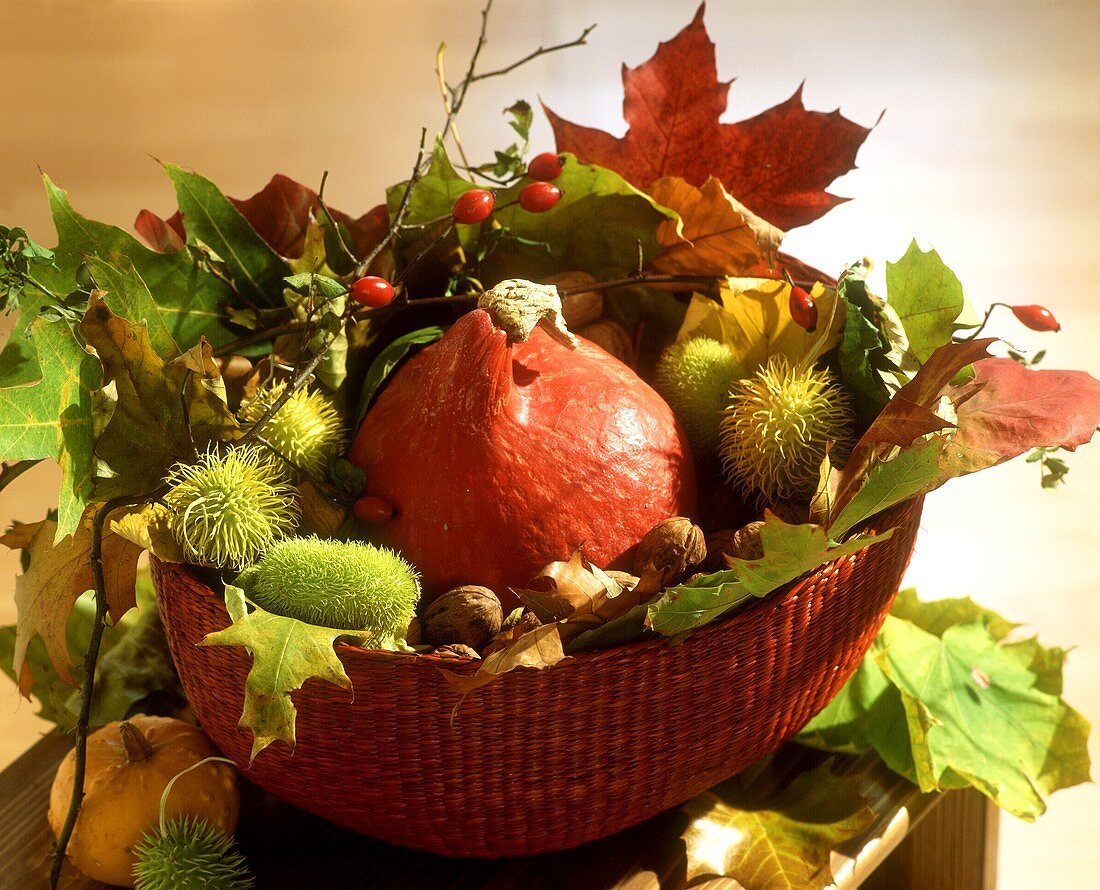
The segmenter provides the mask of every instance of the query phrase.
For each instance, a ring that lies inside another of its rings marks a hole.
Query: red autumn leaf
[[[988,358],[975,364],[975,377],[972,383],[953,390],[964,391],[970,396],[958,406],[957,432],[948,443],[941,461],[945,479],[993,466],[1037,447],[1060,447],[1071,450],[1089,441],[1100,422],[1100,381],[1081,371],[1030,369],[1008,358]]]
[[[727,106],[728,82],[718,81],[714,47],[703,25],[704,3],[691,23],[669,42],[660,44],[654,56],[635,69],[623,67],[624,117],[630,128],[622,138],[564,120],[543,105],[554,131],[559,151],[574,152],[581,160],[610,168],[642,190],[661,177],[678,176],[700,187],[710,174],[720,180],[731,195],[761,217],[784,230],[809,223],[845,200],[823,191],[836,178],[854,168],[856,152],[870,131],[835,112],[807,112],[802,102],[800,86],[789,100],[752,118],[729,124],[718,123]]]
[[[246,199],[230,199],[266,243],[282,256],[289,258],[300,257],[303,251],[306,231],[310,218],[318,213],[319,203],[316,192],[288,177],[277,173],[260,192]],[[379,205],[358,219],[329,207],[334,218],[347,229],[354,241],[348,245],[358,256],[364,255],[384,237],[390,225],[385,205]],[[164,252],[181,249],[185,235],[179,212],[165,221],[147,210],[141,210],[135,222],[135,229],[155,249]]]

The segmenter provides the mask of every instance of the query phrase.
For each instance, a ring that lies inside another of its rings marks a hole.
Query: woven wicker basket
[[[922,506],[918,500],[894,509],[872,521],[872,529],[897,528],[892,539],[830,564],[726,619],[692,634],[679,646],[660,638],[573,657],[548,670],[519,669],[458,701],[438,668],[455,669],[455,661],[338,647],[355,695],[316,679],[292,695],[297,711],[297,749],[277,743],[260,754],[244,775],[276,796],[327,819],[387,842],[448,855],[496,858],[564,849],[614,833],[686,800],[773,751],[827,704],[859,663],[887,613],[911,553]],[[250,657],[242,648],[197,647],[203,636],[230,623],[221,598],[181,566],[153,562],[160,609],[181,679],[200,723],[222,751],[243,766],[247,764],[252,736],[238,727]]]

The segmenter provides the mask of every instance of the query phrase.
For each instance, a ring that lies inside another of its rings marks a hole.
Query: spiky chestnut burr
[[[338,410],[330,397],[321,392],[298,389],[261,430],[263,438],[300,473],[314,477],[322,475],[329,459],[343,450],[346,432]],[[280,396],[287,385],[282,383],[263,390],[240,410],[240,418],[247,428],[257,421]]]
[[[163,501],[170,512],[169,526],[186,557],[197,564],[218,568],[242,568],[251,564],[270,546],[294,531],[300,514],[296,490],[290,485],[285,472],[277,459],[259,445],[249,445],[220,452],[212,450],[201,456],[195,465],[177,464],[170,472],[166,481],[170,487]]]
[[[255,886],[254,880],[243,857],[233,846],[232,838],[202,819],[178,819],[168,822],[163,831],[150,832],[135,851],[137,858],[134,868],[135,890],[246,890]]]
[[[403,639],[421,593],[417,572],[394,551],[361,542],[347,542],[309,537],[287,539],[270,547],[261,561],[240,576],[237,581],[254,602],[265,610],[320,626],[352,630],[369,630],[381,642],[388,638]]]
[[[731,386],[746,374],[728,346],[710,338],[696,337],[672,345],[663,352],[657,367],[655,387],[670,405],[683,426],[696,458],[711,458],[718,452],[722,411],[726,407]]]
[[[795,366],[782,356],[773,356],[756,374],[734,384],[721,422],[720,437],[720,455],[724,472],[729,482],[766,503],[782,500],[804,499],[812,493],[818,481],[820,466],[829,443],[833,443],[834,455],[845,455],[852,446],[854,419],[850,397],[828,370]]]

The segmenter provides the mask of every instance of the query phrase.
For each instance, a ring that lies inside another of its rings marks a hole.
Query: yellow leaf
[[[811,352],[819,356],[836,344],[844,321],[842,313],[835,311],[837,297],[835,289],[816,283],[810,295],[818,305],[820,323],[812,334],[794,322],[789,312],[790,285],[784,281],[760,278],[728,278],[721,288],[721,304],[701,295],[694,294],[677,337],[678,341],[697,336],[704,336],[727,344],[740,364],[751,372],[762,366],[772,355],[782,355],[795,363]]]
[[[664,221],[658,227],[657,238],[665,250],[650,262],[652,271],[663,274],[710,275],[716,276],[761,274],[774,267],[783,232],[755,215],[728,194],[719,180],[709,177],[700,189],[677,177],[665,177],[652,184],[649,191],[654,200],[678,214],[678,219]]]

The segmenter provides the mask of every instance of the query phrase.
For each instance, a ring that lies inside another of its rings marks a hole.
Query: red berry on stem
[[[491,191],[484,189],[472,189],[462,194],[456,201],[452,209],[452,217],[456,223],[465,224],[476,224],[485,220],[493,211],[495,204],[495,196]]]
[[[1020,322],[1031,330],[1043,332],[1056,332],[1060,330],[1060,325],[1050,311],[1041,305],[1019,305],[1010,307],[1013,313]]]
[[[389,304],[393,299],[395,294],[393,285],[387,280],[379,276],[366,276],[355,281],[351,287],[351,295],[353,300],[362,305],[373,308],[380,308]]]
[[[518,195],[518,204],[525,210],[532,213],[541,213],[552,209],[558,202],[562,196],[561,189],[551,183],[542,181],[536,181],[523,188]]]
[[[392,520],[396,514],[395,506],[380,496],[367,495],[360,498],[354,503],[352,511],[359,520],[369,525],[378,525],[386,523]]]
[[[529,164],[527,173],[530,178],[541,181],[551,181],[557,178],[563,171],[563,164],[560,156],[552,152],[544,152],[534,157]]]
[[[789,300],[789,308],[793,321],[812,334],[816,329],[818,318],[818,308],[813,298],[802,288],[796,285],[792,285]]]

